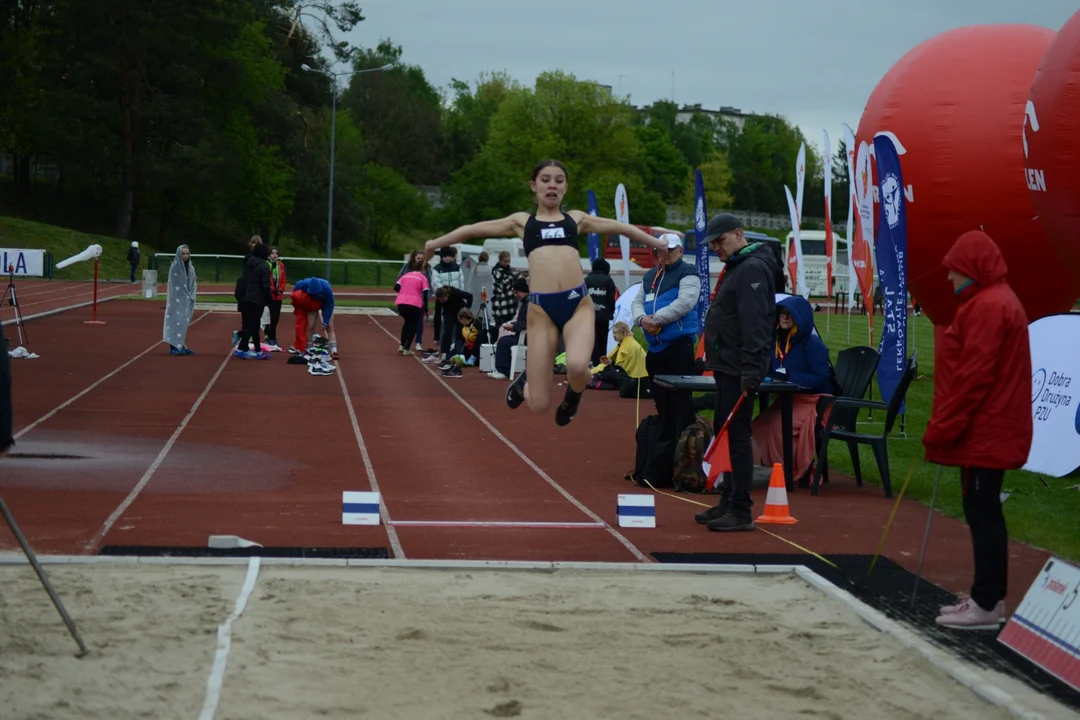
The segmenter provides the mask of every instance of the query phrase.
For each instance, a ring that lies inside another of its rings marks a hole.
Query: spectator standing
[[[770,370],[776,324],[775,287],[775,255],[763,242],[748,243],[740,221],[733,214],[723,213],[709,220],[704,240],[726,265],[705,321],[705,343],[706,367],[712,370],[716,388],[716,408],[713,431],[717,433],[742,396],[738,411],[731,417],[727,432],[731,467],[730,482],[724,482],[721,498],[716,506],[695,516],[697,522],[706,524],[711,531],[741,531],[754,529],[750,491],[754,467],[752,432],[753,401],[749,398]]]
[[[693,407],[684,408],[688,417],[676,417],[679,393],[660,388],[651,380],[658,374],[691,374],[693,370],[696,337],[699,331],[697,308],[701,282],[695,265],[683,262],[682,240],[677,234],[669,233],[661,236],[660,240],[666,242],[666,251],[660,251],[660,263],[646,272],[639,291],[632,304],[633,324],[641,326],[648,347],[646,364],[653,396],[662,430],[661,439],[674,443],[682,429],[693,420]]]
[[[619,294],[616,286],[610,275],[610,264],[602,257],[594,261],[592,265],[592,272],[585,277],[585,283],[595,308],[595,341],[591,361],[594,368],[601,364],[601,358],[607,354],[607,343],[609,332],[609,328],[614,317],[615,303]]]
[[[998,246],[984,232],[974,231],[962,234],[941,262],[948,271],[959,307],[937,350],[938,362],[931,419],[923,438],[927,461],[960,468],[963,512],[971,533],[975,574],[969,594],[961,595],[956,604],[943,607],[936,623],[954,629],[996,629],[1005,622],[1008,564],[1008,535],[1000,498],[1005,471],[1019,469],[1027,462],[1033,437],[1031,401],[1032,369],[1027,314],[1006,280],[1007,267]]]

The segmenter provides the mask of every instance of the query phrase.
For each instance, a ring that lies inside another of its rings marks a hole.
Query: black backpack
[[[624,477],[642,487],[669,488],[673,486],[673,480],[676,442],[671,440],[661,440],[662,428],[658,415],[649,415],[641,421],[635,433],[636,445],[635,468]]]

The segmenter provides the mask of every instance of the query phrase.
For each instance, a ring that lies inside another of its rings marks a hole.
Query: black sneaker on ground
[[[753,520],[748,516],[741,516],[729,511],[722,516],[708,523],[707,526],[710,531],[730,532],[735,531],[750,531],[756,529]]]
[[[521,405],[525,400],[524,391],[526,380],[526,372],[523,371],[509,386],[506,395],[506,400],[507,404],[510,409],[515,409]]]
[[[717,505],[701,513],[695,514],[695,521],[700,524],[707,524],[722,517],[728,513],[728,502],[722,498]]]
[[[442,377],[447,378],[461,378],[463,374],[462,369],[455,365],[446,369],[442,373]]]
[[[555,414],[556,425],[565,426],[571,422],[578,411],[583,393],[574,392],[568,384],[564,400],[558,407]]]

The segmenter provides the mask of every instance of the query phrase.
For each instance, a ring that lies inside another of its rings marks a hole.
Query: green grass
[[[1080,536],[1076,532],[1076,519],[1080,514],[1080,491],[1072,489],[1080,480],[1076,472],[1065,478],[1051,478],[1024,471],[1006,472],[1004,491],[1011,495],[1003,505],[1010,537],[1075,561],[1080,560]],[[932,323],[924,317],[909,317],[909,350],[917,353],[918,373],[907,393],[903,433],[899,416],[888,439],[890,470],[894,497],[899,493],[910,471],[912,477],[904,495],[929,506],[937,466],[926,462],[921,439],[931,415],[934,383],[934,340]],[[847,315],[837,315],[826,329],[824,313],[815,315],[819,333],[829,348],[834,364],[840,351],[850,346],[867,345],[867,316],[851,314],[851,340],[849,341]],[[963,518],[958,469],[945,467],[942,473],[935,507],[949,517]],[[860,447],[860,459],[865,491],[880,492],[880,475],[870,448]],[[829,465],[852,478],[853,468],[846,444],[834,441],[829,448]],[[886,413],[862,411],[858,419],[861,432],[881,432]],[[880,334],[881,315],[875,317],[875,347]],[[818,499],[829,503],[829,492],[826,486]],[[881,400],[875,379],[871,392],[876,400]],[[704,411],[702,415],[711,418],[712,412]],[[635,335],[643,342],[639,329]]]
[[[119,239],[84,233],[51,225],[9,217],[0,217],[0,246],[30,249],[43,249],[51,253],[57,263],[86,249],[89,245],[98,244],[104,249],[98,260],[100,280],[128,280],[130,271],[126,258],[130,243]],[[88,280],[93,278],[94,262],[80,262],[54,272],[54,278],[61,280]],[[140,243],[141,266],[145,267],[145,259],[157,250]]]

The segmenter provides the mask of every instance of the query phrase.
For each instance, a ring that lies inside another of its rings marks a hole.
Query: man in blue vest
[[[650,379],[660,374],[691,374],[693,370],[696,336],[699,331],[699,320],[696,308],[700,293],[701,281],[695,265],[683,261],[683,244],[678,234],[668,233],[659,238],[667,241],[667,251],[661,252],[660,263],[645,274],[641,287],[632,304],[633,322],[642,328],[647,345],[646,366]],[[693,421],[693,407],[688,403],[684,410],[687,417],[676,417],[678,392],[663,389],[650,382],[659,420],[663,429],[661,439],[674,441],[685,426]]]

